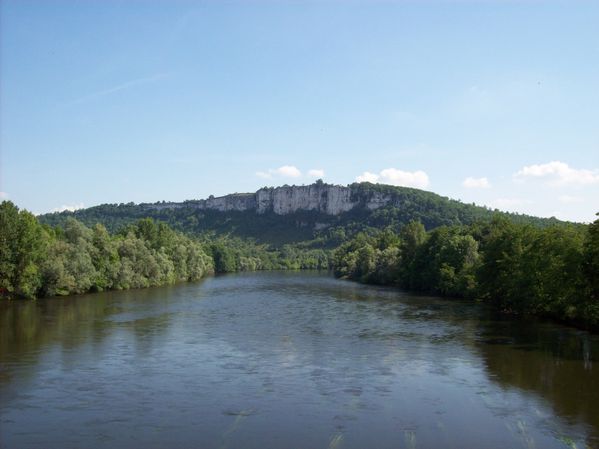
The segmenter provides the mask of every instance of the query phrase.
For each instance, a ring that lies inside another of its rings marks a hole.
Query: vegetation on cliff
[[[174,207],[166,207],[165,203],[143,204],[107,204],[70,212],[46,214],[39,217],[41,222],[52,226],[63,225],[68,218],[75,218],[90,227],[100,222],[111,232],[118,232],[123,226],[134,223],[141,218],[151,218],[166,223],[174,229],[195,236],[205,233],[213,233],[219,235],[231,235],[254,240],[279,247],[286,244],[315,240],[314,246],[331,248],[340,243],[338,235],[351,236],[358,232],[390,227],[397,231],[404,225],[418,219],[428,230],[441,226],[469,225],[479,221],[490,221],[497,213],[514,222],[531,224],[540,227],[550,226],[563,223],[556,219],[549,219],[502,212],[449,199],[433,193],[417,189],[367,183],[354,183],[347,187],[351,190],[350,200],[357,205],[349,211],[334,216],[313,210],[299,210],[290,214],[278,215],[271,211],[259,214],[254,209],[222,212],[208,209],[199,209],[196,201],[187,201]],[[366,206],[374,196],[389,198],[389,203],[373,210]]]

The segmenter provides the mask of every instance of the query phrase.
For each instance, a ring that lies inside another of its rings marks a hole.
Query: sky
[[[593,221],[599,208],[599,1],[488,0],[354,1],[103,1],[1,0],[0,13],[0,197],[35,213],[87,207],[103,203],[178,201],[252,191],[264,186],[310,183],[319,178],[335,184],[369,181],[421,188],[462,201],[517,212],[584,222]]]

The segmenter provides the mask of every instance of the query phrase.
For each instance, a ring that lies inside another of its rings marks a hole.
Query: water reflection
[[[364,286],[313,273],[261,273],[216,277],[200,283],[155,289],[97,294],[41,301],[0,304],[0,447],[180,447],[423,448],[590,447],[599,445],[599,380],[594,364],[599,349],[597,337],[550,323],[507,320],[493,315],[488,309],[465,302],[405,294],[391,289]]]
[[[599,353],[598,338],[587,333],[543,322],[531,323],[520,321],[497,320],[493,322],[487,322],[480,333],[481,337],[480,353],[491,378],[505,388],[516,387],[540,396],[552,405],[554,412],[571,424],[587,423],[594,443],[599,442],[599,382],[597,370],[593,368],[593,362]]]

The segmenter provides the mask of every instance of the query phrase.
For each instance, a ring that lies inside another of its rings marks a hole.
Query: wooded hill
[[[328,185],[321,182],[308,186],[287,186],[261,189],[255,194],[236,194],[223,197],[177,203],[103,205],[70,213],[50,214],[38,218],[8,202],[0,203],[0,297],[12,298],[48,296],[158,285],[197,279],[206,273],[282,269],[333,269],[336,275],[364,282],[389,285],[446,296],[483,300],[506,312],[547,316],[599,331],[599,220],[587,225],[501,212],[449,199],[422,190],[369,184],[355,184],[345,187]]]
[[[329,185],[319,181],[309,186],[288,186],[260,189],[255,195],[285,193],[292,201],[308,204],[312,209],[299,207],[291,213],[277,213],[273,208],[260,212],[252,208],[241,210],[221,210],[210,207],[210,200],[192,200],[181,203],[160,202],[149,204],[105,204],[72,212],[52,213],[39,216],[41,222],[52,226],[63,225],[70,216],[89,226],[101,223],[112,233],[143,218],[152,218],[190,235],[214,234],[256,239],[257,242],[280,246],[288,243],[311,242],[311,246],[332,248],[359,232],[374,229],[390,228],[397,231],[404,225],[412,221],[420,221],[428,231],[441,226],[470,225],[476,222],[486,222],[499,215],[514,223],[529,224],[542,228],[565,223],[553,218],[543,218],[504,212],[461,202],[426,191],[411,188],[367,183],[355,183],[346,187]],[[301,196],[310,192],[320,195],[315,201],[320,201],[332,189],[349,189],[346,207],[352,209],[332,215],[319,209],[320,205],[304,202]],[[219,204],[234,204],[235,200],[243,200],[242,206],[233,206],[242,209],[251,194],[233,194],[213,200]],[[385,201],[379,204],[374,200]]]

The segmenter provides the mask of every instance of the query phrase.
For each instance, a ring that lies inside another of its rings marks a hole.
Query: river
[[[211,277],[199,282],[160,288],[120,292],[109,292],[43,300],[0,303],[0,447],[5,449],[50,448],[173,448],[308,449],[383,448],[504,449],[599,448],[599,337],[551,322],[503,317],[476,303],[409,294],[395,289],[362,285],[313,272],[264,272]]]

